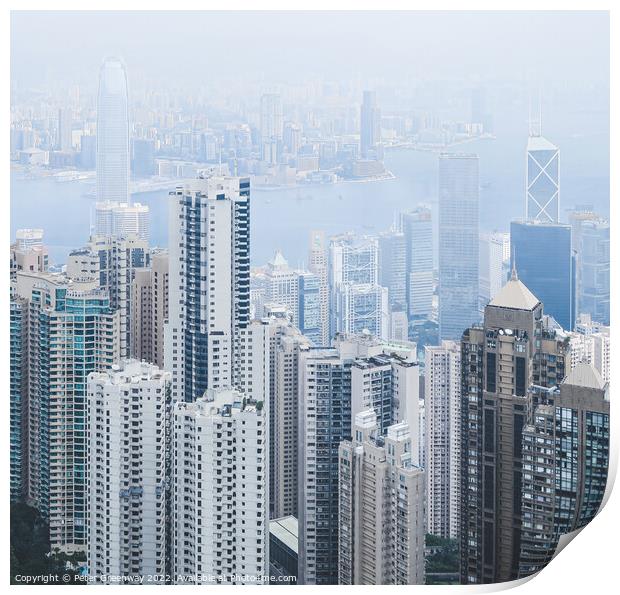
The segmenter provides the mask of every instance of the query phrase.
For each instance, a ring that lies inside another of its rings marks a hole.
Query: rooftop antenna
[[[511,276],[510,280],[513,281],[518,281],[518,278],[516,264],[516,251],[514,246],[512,247],[513,251],[512,268],[511,272]]]
[[[528,113],[529,135],[531,137],[540,137],[542,134],[542,103],[541,90],[539,86],[538,91],[538,112],[535,117],[533,117],[532,110],[532,102],[531,91],[528,100]]]

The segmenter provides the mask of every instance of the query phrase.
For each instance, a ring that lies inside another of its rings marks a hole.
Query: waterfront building
[[[479,320],[478,300],[479,266],[479,160],[477,155],[465,154],[441,154],[439,158],[439,339],[459,340],[464,329]]]

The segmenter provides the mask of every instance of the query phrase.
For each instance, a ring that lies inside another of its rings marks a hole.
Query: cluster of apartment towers
[[[462,583],[486,583],[510,580],[536,572],[550,560],[562,535],[584,526],[597,511],[605,490],[609,449],[608,364],[595,367],[589,335],[600,335],[591,323],[582,334],[564,331],[515,271],[486,307],[480,325],[474,298],[452,286],[453,305],[443,329],[467,319],[450,341],[425,348],[423,375],[415,347],[395,324],[369,328],[378,308],[361,297],[370,285],[354,277],[367,269],[353,243],[339,239],[327,251],[319,233],[311,237],[309,267],[317,287],[298,282],[295,304],[277,303],[250,291],[250,182],[247,178],[210,176],[185,183],[169,196],[169,250],[150,250],[147,222],[128,201],[126,172],[105,155],[125,150],[125,137],[102,116],[98,120],[98,190],[107,207],[98,208],[97,231],[85,248],[70,253],[65,273],[50,273],[40,232],[21,230],[11,250],[11,496],[34,505],[49,523],[51,547],[83,555],[86,571],[99,583],[137,575],[152,583],[265,583],[293,575],[300,584],[423,584],[426,532],[460,539]],[[122,63],[108,59],[102,68],[99,106],[127,108]],[[456,187],[459,175],[443,178]]]

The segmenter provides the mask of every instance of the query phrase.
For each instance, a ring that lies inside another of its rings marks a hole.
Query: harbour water
[[[437,167],[438,153],[401,149],[386,152],[386,166],[395,174],[395,179],[370,182],[345,182],[337,184],[272,190],[253,190],[251,205],[251,265],[262,264],[269,260],[276,249],[280,249],[292,265],[297,266],[306,261],[309,230],[322,229],[329,235],[351,230],[370,235],[390,227],[396,212],[425,201],[436,211]],[[81,180],[58,183],[53,178],[19,179],[19,174],[11,172],[11,234],[21,227],[42,227],[45,231],[45,241],[50,249],[51,261],[56,264],[64,263],[69,251],[84,244],[94,215],[94,200],[84,196],[93,185]],[[480,230],[509,230],[509,220],[523,216],[525,161],[525,137],[510,136],[495,140],[478,140],[458,146],[457,151],[477,153],[480,157]],[[606,136],[554,139],[562,151],[562,210],[578,204],[588,204],[607,216],[609,210],[608,154],[605,149]],[[134,194],[133,201],[149,205],[151,213],[151,245],[167,246],[168,191]]]

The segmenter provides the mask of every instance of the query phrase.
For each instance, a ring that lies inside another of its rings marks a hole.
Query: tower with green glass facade
[[[16,279],[15,296],[22,299],[22,332],[26,338],[22,343],[21,368],[25,375],[20,396],[22,437],[21,441],[23,490],[26,501],[36,507],[49,522],[51,547],[70,553],[84,551],[86,544],[85,471],[86,457],[86,394],[87,378],[90,373],[107,369],[119,359],[120,329],[119,312],[111,310],[108,293],[98,287],[98,281],[88,279],[79,281],[60,274],[36,273],[19,273]],[[14,354],[17,363],[17,344],[16,340]]]

